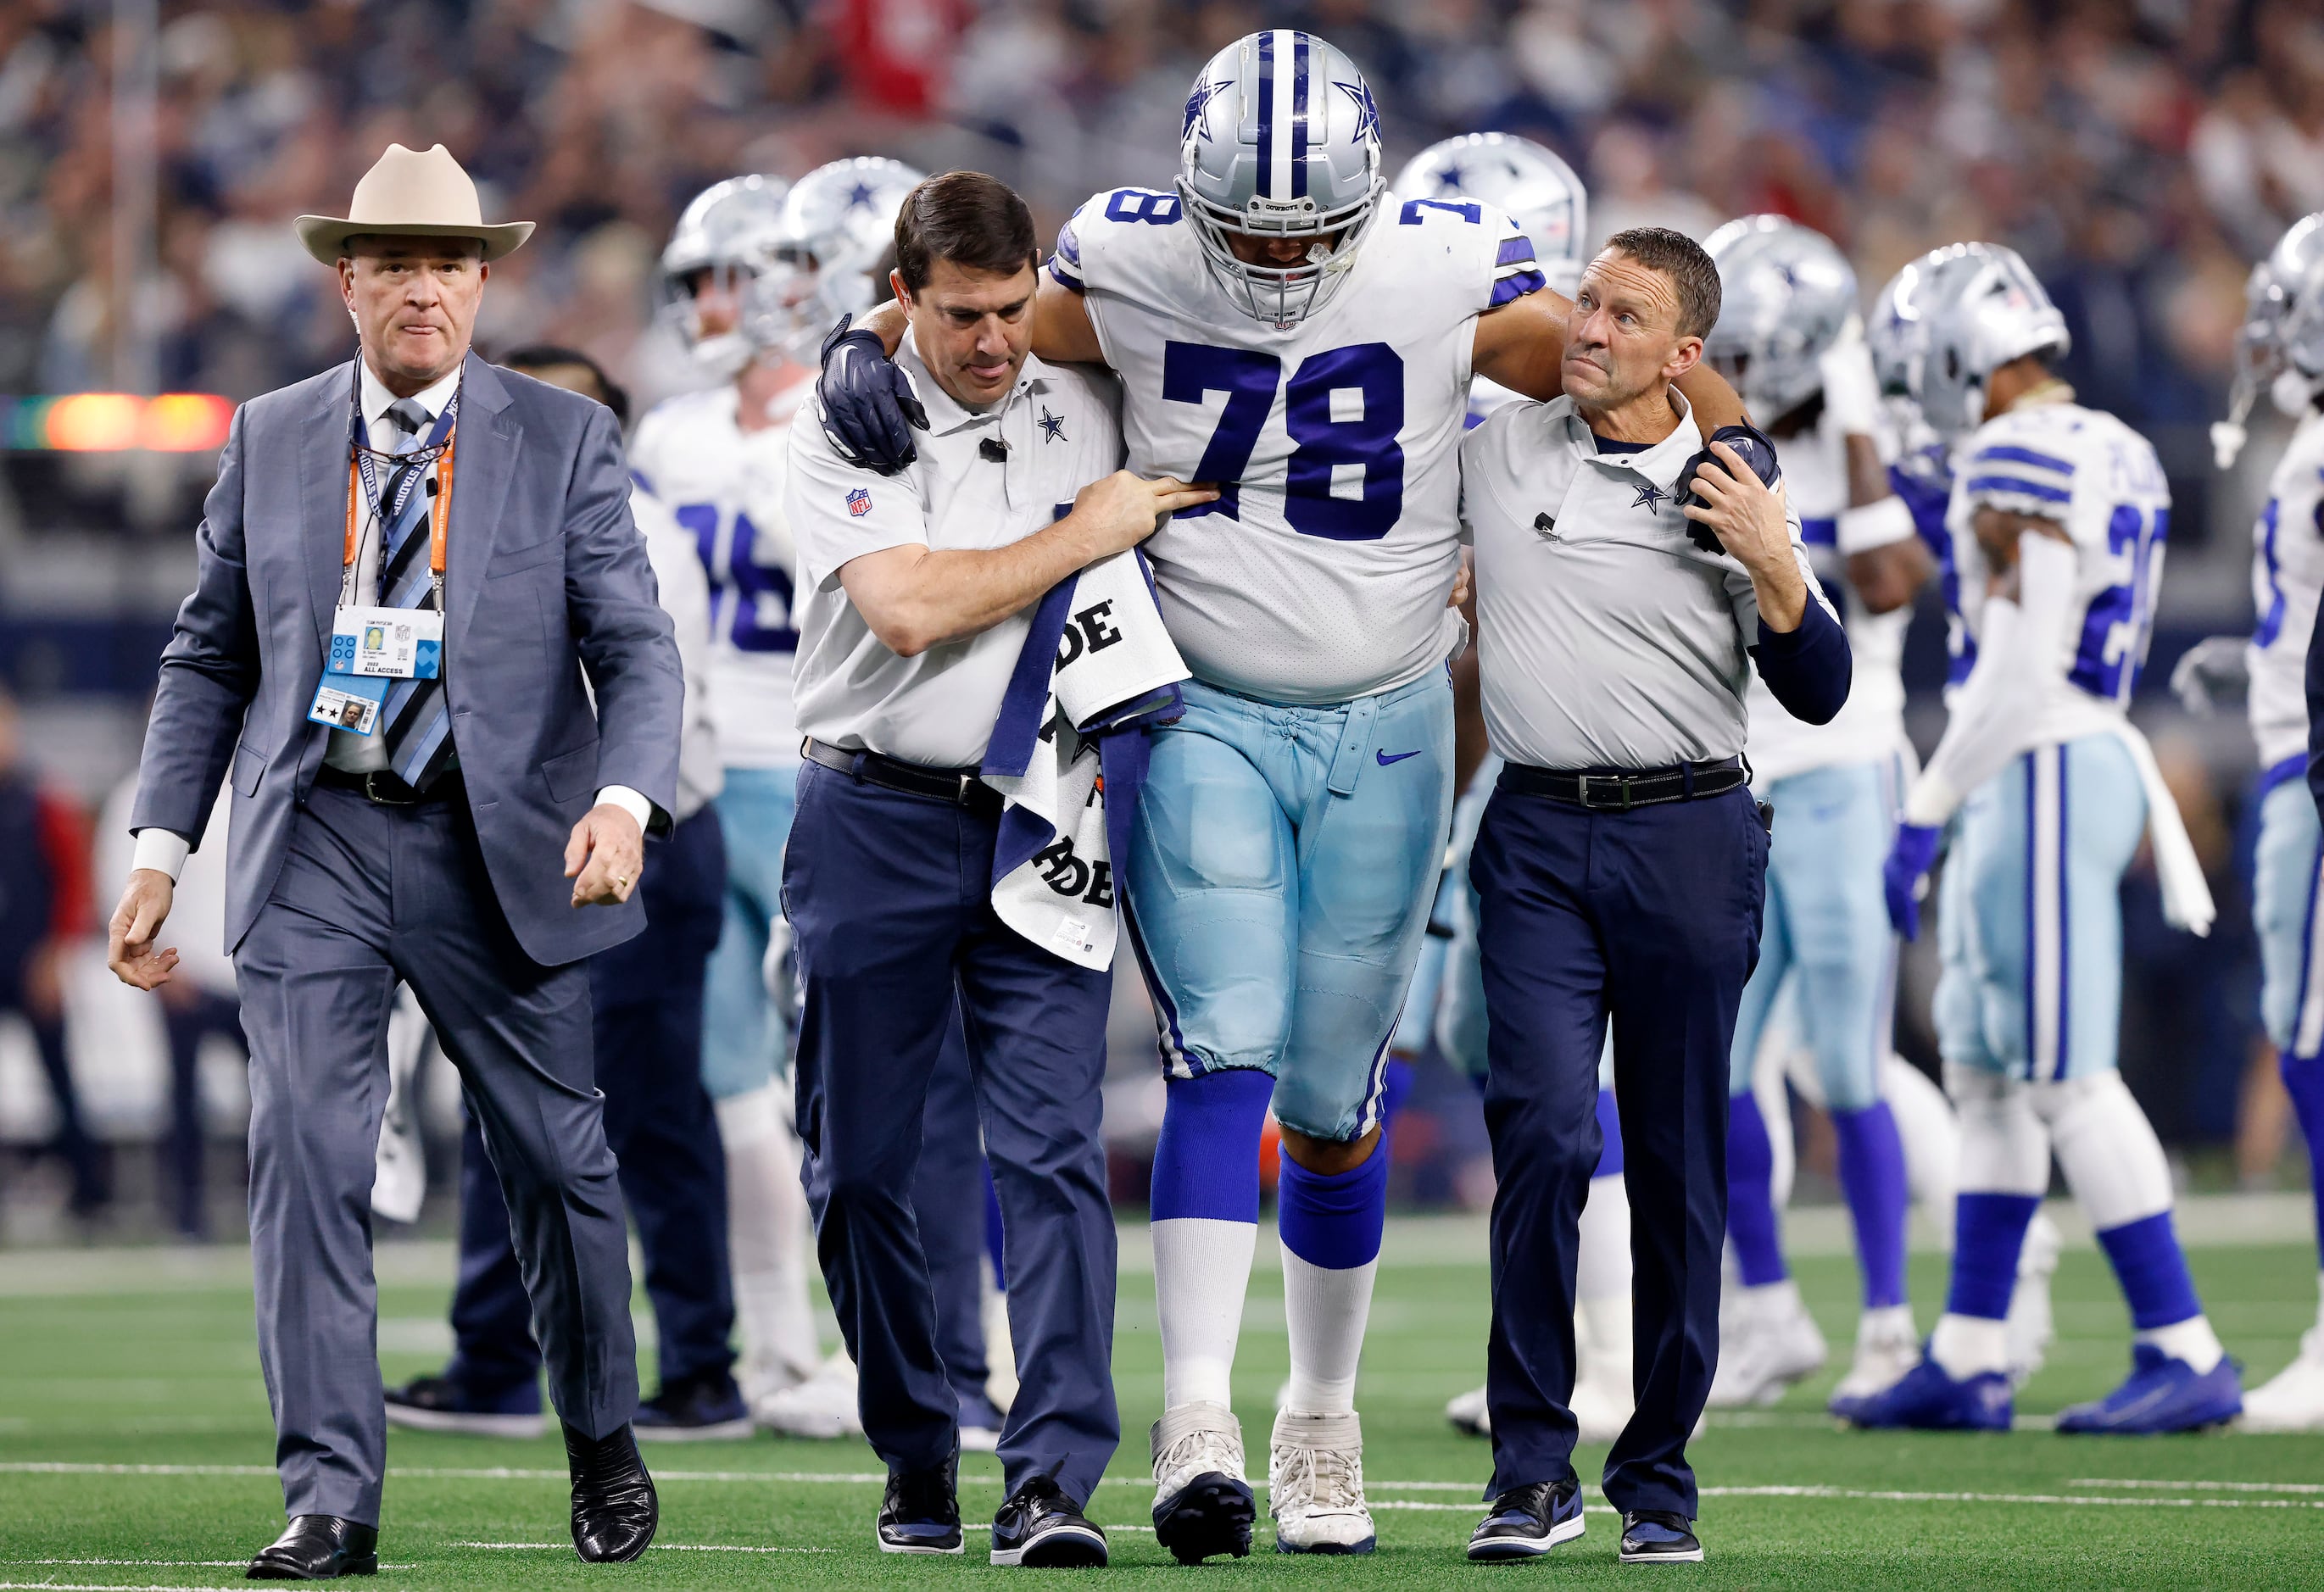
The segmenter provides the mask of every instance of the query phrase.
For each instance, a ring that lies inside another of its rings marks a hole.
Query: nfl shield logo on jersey
[[[849,492],[846,502],[851,517],[862,517],[870,511],[871,504],[868,490],[859,488]]]

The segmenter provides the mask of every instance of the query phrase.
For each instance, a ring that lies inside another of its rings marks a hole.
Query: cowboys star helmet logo
[[[1359,141],[1369,139],[1377,143],[1379,133],[1379,118],[1376,101],[1368,83],[1360,82],[1354,84],[1334,81],[1333,87],[1349,96],[1357,106],[1360,115],[1356,134]]]
[[[1182,143],[1194,133],[1212,100],[1230,87],[1229,83],[1203,80],[1195,84],[1185,104],[1184,124],[1182,128]],[[1203,130],[1204,138],[1210,137],[1206,124]]]

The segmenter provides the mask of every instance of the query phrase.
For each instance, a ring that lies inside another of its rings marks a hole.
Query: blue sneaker
[[[2005,1372],[1985,1372],[1957,1381],[1926,1353],[1920,1364],[1892,1386],[1866,1395],[1833,1398],[1829,1406],[1831,1413],[1858,1428],[1870,1430],[2008,1431],[2012,1423],[2014,1403],[2012,1386]]]
[[[640,1441],[746,1440],[754,1435],[754,1425],[746,1403],[729,1374],[720,1371],[666,1383],[653,1399],[641,1403],[633,1418],[634,1434]]]
[[[1625,1514],[1623,1534],[1619,1543],[1618,1562],[1625,1564],[1656,1563],[1698,1563],[1705,1560],[1702,1547],[1691,1529],[1692,1523],[1681,1514],[1657,1511],[1635,1511]]]
[[[492,1393],[482,1392],[447,1376],[420,1376],[402,1385],[385,1389],[385,1418],[389,1424],[410,1429],[516,1439],[536,1439],[547,1430],[540,1389],[536,1377]]]
[[[1488,1562],[1528,1559],[1542,1555],[1559,1543],[1580,1538],[1584,1532],[1583,1511],[1577,1483],[1571,1479],[1555,1483],[1536,1483],[1506,1491],[1496,1497],[1487,1516],[1473,1532],[1466,1554],[1471,1561]]]
[[[2188,1362],[2171,1357],[2152,1343],[2134,1343],[2134,1367],[2128,1380],[2103,1399],[2067,1408],[2058,1415],[2055,1430],[2061,1433],[2151,1435],[2190,1431],[2227,1422],[2241,1413],[2240,1364],[2226,1356],[2208,1373],[2198,1374]]]

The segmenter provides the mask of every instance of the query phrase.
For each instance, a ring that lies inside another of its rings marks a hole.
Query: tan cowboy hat
[[[392,143],[355,187],[346,218],[307,215],[297,217],[293,225],[303,245],[318,261],[332,265],[346,253],[346,240],[358,235],[456,236],[478,239],[485,262],[500,259],[521,245],[535,229],[531,221],[484,225],[474,181],[441,143],[422,153]]]

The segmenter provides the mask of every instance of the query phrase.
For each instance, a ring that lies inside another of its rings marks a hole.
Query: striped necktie
[[[391,770],[418,790],[425,791],[448,763],[453,751],[448,706],[445,699],[440,677],[400,679],[392,686],[383,706],[381,732]],[[421,482],[411,490],[393,524],[382,529],[379,602],[383,606],[418,608],[432,604],[433,575],[429,561],[431,495]],[[395,446],[399,456],[420,449],[431,419],[415,400],[404,399],[391,406],[386,417],[404,433]],[[390,473],[383,501],[393,503],[408,475],[429,465],[416,461],[397,464]]]

